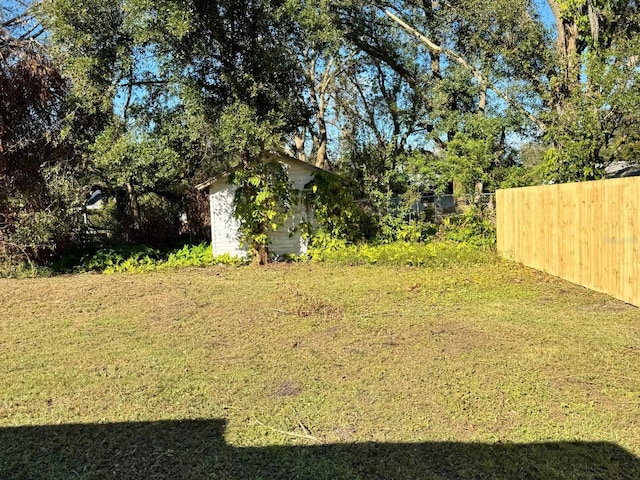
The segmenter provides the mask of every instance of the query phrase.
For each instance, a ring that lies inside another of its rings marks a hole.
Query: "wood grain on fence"
[[[597,291],[602,292],[640,307],[640,177],[501,190],[497,191],[497,249],[502,256]]]

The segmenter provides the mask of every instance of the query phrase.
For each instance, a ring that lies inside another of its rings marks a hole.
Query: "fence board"
[[[496,197],[497,248],[499,253],[504,257],[620,299],[640,307],[640,177],[589,182],[498,190]]]

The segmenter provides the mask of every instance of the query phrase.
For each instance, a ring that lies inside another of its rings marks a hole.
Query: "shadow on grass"
[[[565,442],[530,444],[484,444],[445,442],[406,444],[376,443],[238,448],[226,444],[224,440],[225,420],[186,420],[153,422],[0,428],[0,478],[33,480],[94,479],[398,479],[640,479],[640,459],[614,444],[602,442]]]

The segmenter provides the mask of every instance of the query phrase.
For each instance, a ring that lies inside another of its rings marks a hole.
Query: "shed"
[[[228,175],[224,174],[197,185],[196,188],[201,191],[208,189],[209,194],[211,229],[212,248],[214,256],[229,254],[233,256],[246,256],[248,247],[240,241],[239,221],[234,217],[234,200],[237,186],[228,184]],[[271,240],[269,249],[272,254],[279,255],[304,254],[307,250],[307,244],[299,231],[289,234],[293,229],[303,221],[313,222],[313,213],[303,204],[294,205],[293,216],[282,226],[276,230],[268,233]],[[286,155],[276,155],[276,159],[286,169],[290,182],[296,190],[301,191],[311,180],[314,173],[324,170]]]

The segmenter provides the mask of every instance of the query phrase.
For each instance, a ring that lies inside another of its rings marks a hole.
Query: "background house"
[[[212,248],[214,256],[227,253],[233,256],[243,256],[247,254],[247,249],[240,239],[239,223],[234,214],[234,197],[238,186],[227,184],[228,175],[220,175],[195,187],[201,191],[209,190]],[[271,243],[269,249],[272,254],[278,255],[303,254],[307,249],[307,243],[302,237],[299,231],[289,233],[303,221],[313,221],[313,214],[303,203],[293,206],[293,215],[285,224],[275,231],[270,232]],[[296,190],[302,191],[311,180],[314,172],[322,170],[312,165],[287,156],[280,156],[278,160],[287,172],[290,182]]]

